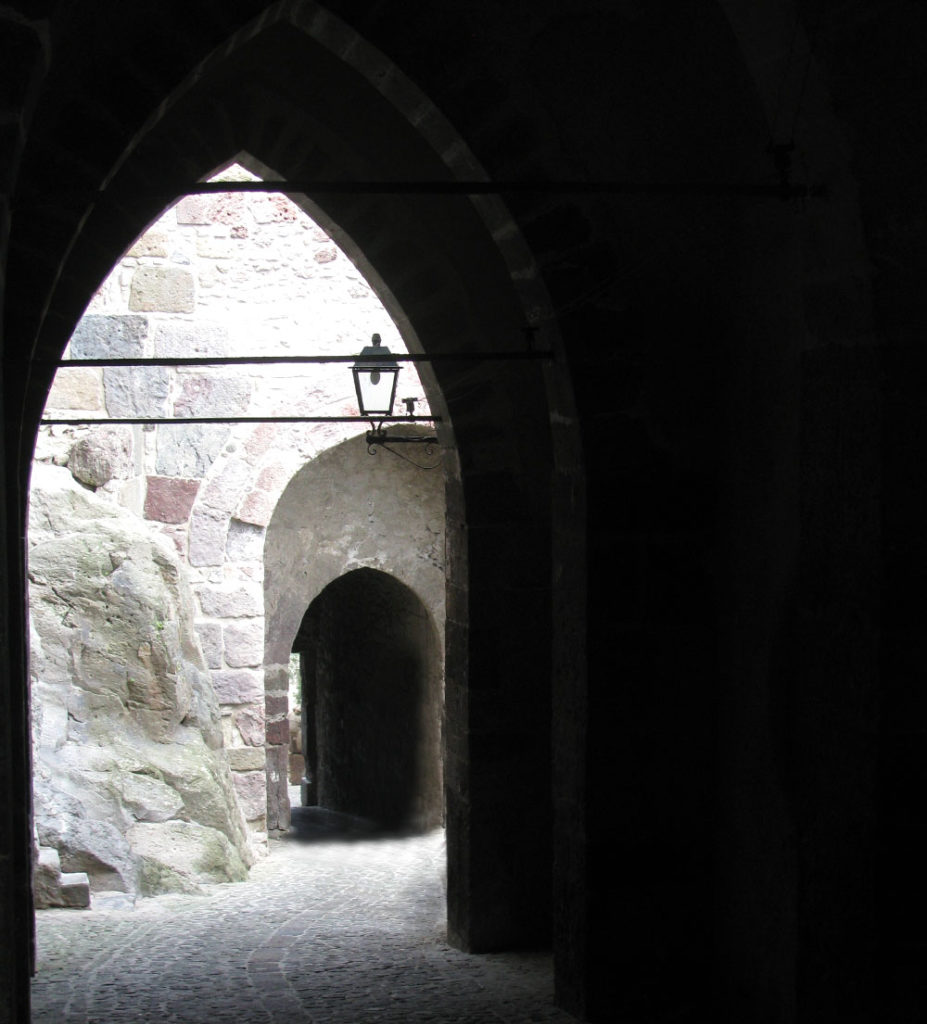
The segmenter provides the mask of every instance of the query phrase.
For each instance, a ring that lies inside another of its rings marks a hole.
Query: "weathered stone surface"
[[[129,475],[131,464],[131,439],[128,433],[115,427],[94,429],[92,433],[76,442],[70,450],[68,461],[68,467],[75,479],[91,487],[95,488],[103,486],[115,477],[124,478]]]
[[[263,592],[260,584],[233,586],[202,586],[196,590],[202,613],[207,616],[227,618],[259,616],[263,609]]]
[[[237,622],[227,625],[224,630],[224,655],[226,663],[231,667],[242,668],[260,666],[263,660],[264,632],[263,619],[253,622],[241,623]]]
[[[277,693],[285,698],[289,691],[290,681],[288,664],[267,664],[265,667],[265,690],[269,693]]]
[[[222,667],[222,627],[217,623],[197,622],[196,629],[208,669],[218,669]]]
[[[86,871],[95,890],[151,891],[158,877],[173,888],[177,877],[199,879],[184,859],[172,865],[170,857],[189,846],[168,843],[153,872],[149,850],[135,847],[134,838],[155,835],[143,830],[183,824],[219,833],[235,853],[228,863],[251,861],[249,836],[223,751],[220,709],[193,628],[193,601],[180,561],[167,540],[146,529],[141,521],[76,484],[66,469],[37,464],[33,470],[30,516],[30,608],[34,633],[32,669],[41,725],[36,744],[35,789],[36,823],[40,844],[58,849],[65,871]],[[203,832],[207,849],[215,850],[216,842]]]
[[[289,785],[300,785],[305,773],[305,757],[301,754],[289,754]]]
[[[175,818],[184,806],[184,800],[174,788],[154,777],[137,773],[128,773],[116,777],[113,784],[119,795],[122,804],[139,822],[160,822]]]
[[[139,859],[140,892],[145,895],[171,891],[191,893],[201,892],[200,883],[232,882],[245,880],[248,868],[222,831],[192,822],[170,821],[157,824],[140,823],[133,826],[127,832],[128,840]]]
[[[37,853],[33,876],[33,890],[34,906],[38,909],[56,907],[75,907],[80,908],[89,906],[90,900],[89,881],[86,873],[62,873],[59,854],[53,847],[40,847]]]
[[[187,416],[207,416],[240,415],[247,412],[251,391],[251,384],[249,379],[240,376],[232,377],[219,377],[202,374],[197,376],[185,375],[180,379],[180,392],[174,403],[174,415],[178,417]]]
[[[267,811],[267,795],[266,776],[264,771],[251,771],[249,772],[233,772],[232,777],[236,792],[246,819],[252,821],[265,819]]]
[[[48,408],[56,410],[70,410],[97,411],[103,409],[102,369],[93,367],[77,367],[58,371],[48,397]]]
[[[249,706],[237,711],[233,717],[234,723],[243,742],[248,745],[257,746],[263,746],[265,739],[265,719],[263,709],[258,706]]]
[[[266,723],[266,740],[268,744],[277,745],[289,745],[289,725],[286,719],[277,719]]]
[[[171,524],[185,523],[189,517],[200,486],[200,480],[156,476],[148,476],[144,509],[145,518]]]
[[[290,825],[290,806],[288,796],[288,750],[286,746],[275,746],[267,749],[267,769],[266,773],[267,787],[267,829],[286,831]]]
[[[133,276],[130,290],[129,307],[133,312],[147,312],[190,313],[194,312],[194,283],[192,273],[176,267],[150,266],[139,266]]]
[[[228,329],[223,323],[203,322],[198,319],[194,321],[159,321],[151,326],[151,340],[154,356],[159,358],[188,357],[205,355],[222,357],[229,354],[229,338]]]
[[[272,693],[267,693],[265,697],[265,713],[268,718],[278,718],[287,714],[288,707],[288,697],[286,694]],[[275,740],[271,742],[281,742]]]
[[[266,759],[263,747],[245,746],[236,748],[229,748],[227,751],[230,768],[234,771],[262,770],[265,766]]]
[[[181,225],[207,225],[211,223],[214,217],[214,205],[210,196],[204,195],[185,196],[175,207],[175,215],[177,223]]]
[[[241,705],[254,703],[263,699],[263,681],[261,672],[245,670],[232,671],[230,670],[213,672],[213,684],[216,695],[220,704],[225,705]]]
[[[45,787],[36,793],[36,826],[40,845],[56,848],[63,869],[69,872],[85,872],[90,879],[93,891],[137,891],[138,877],[136,861],[121,829],[110,822],[87,818],[84,807],[76,799],[67,802],[53,789]]]
[[[73,359],[131,358],[144,355],[144,342],[148,332],[148,317],[136,315],[90,315],[83,316],[70,339],[69,355]]]
[[[142,235],[129,251],[128,256],[136,258],[149,257],[168,257],[168,236],[165,232],[149,231]]]
[[[255,489],[248,493],[237,510],[237,519],[261,527],[266,527],[272,518],[278,495],[265,490]]]
[[[250,484],[252,471],[248,464],[237,458],[227,458],[216,467],[216,471],[206,485],[202,497],[203,505],[226,516],[231,514]]]
[[[234,518],[229,521],[228,527],[226,553],[229,561],[260,561],[263,552],[264,532],[260,525],[242,522]]]
[[[190,520],[189,563],[194,566],[202,566],[221,565],[224,560],[228,526],[226,520],[204,512],[195,511]]]
[[[187,424],[183,425],[164,425],[159,427],[157,437],[156,470],[158,474],[169,477],[196,478],[204,477],[228,438],[229,427],[219,424]]]
[[[107,413],[113,417],[157,417],[166,415],[170,381],[168,369],[161,367],[109,367],[104,370],[104,394]]]

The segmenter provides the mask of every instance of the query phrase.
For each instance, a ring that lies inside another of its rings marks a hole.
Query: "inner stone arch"
[[[307,609],[293,646],[301,661],[301,709],[307,785],[315,797],[313,803],[328,810],[361,817],[384,829],[423,831],[443,824],[442,750],[443,680],[438,632],[427,608],[410,588],[378,569],[354,569],[330,583]]]
[[[444,549],[444,476],[383,452],[369,455],[364,437],[356,437],[332,447],[302,467],[284,489],[268,525],[264,545],[264,597],[265,619],[264,671],[266,708],[268,829],[282,830],[289,826],[288,772],[289,736],[288,716],[289,660],[292,652],[302,653],[307,646],[306,611],[334,581],[350,576],[355,581],[390,579],[386,604],[399,610],[391,621],[404,623],[395,635],[405,638],[405,647],[386,644],[396,657],[404,657],[399,648],[409,652],[424,674],[420,689],[429,707],[440,706],[444,680],[445,570]],[[348,637],[352,629],[341,598],[353,585],[341,584],[319,613],[331,636]],[[414,816],[419,824],[437,824],[440,801],[434,794],[434,773],[426,786],[429,795]],[[432,725],[427,728],[429,756],[434,762],[437,736]],[[374,625],[374,607],[357,619]],[[427,629],[419,622],[424,615],[431,624]],[[414,633],[419,637],[410,649],[409,639]],[[365,596],[358,606],[365,608],[370,600]]]

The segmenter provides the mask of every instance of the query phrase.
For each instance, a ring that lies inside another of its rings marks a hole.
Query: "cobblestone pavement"
[[[521,1024],[525,1022],[570,1022],[574,1019],[553,1007],[550,957],[539,954],[465,955],[444,942],[443,832],[413,838],[307,835],[271,842],[272,854],[256,865],[245,883],[210,886],[204,896],[168,895],[139,900],[133,908],[101,900],[88,911],[50,910],[37,913],[38,972],[33,984],[33,1024],[116,1024],[143,1021],[195,1024],[301,1022],[320,1024],[411,1024]]]

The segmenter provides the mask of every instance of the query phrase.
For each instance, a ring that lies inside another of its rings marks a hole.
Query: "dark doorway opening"
[[[301,790],[301,804],[368,820],[377,828],[393,831],[425,831],[442,825],[444,816],[442,754],[443,693],[440,642],[430,614],[415,592],[384,572],[365,568],[350,572],[329,584],[307,609],[292,649],[299,654],[302,680],[302,748],[307,766]]]

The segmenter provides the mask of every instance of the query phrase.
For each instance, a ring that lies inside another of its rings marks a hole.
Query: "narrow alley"
[[[471,1024],[570,1021],[571,1017],[553,1007],[551,965],[547,954],[465,955],[444,943],[443,830],[412,837],[379,836],[353,821],[307,808],[294,808],[294,828],[286,839],[271,842],[272,853],[256,865],[245,883],[209,886],[204,895],[171,894],[138,900],[133,910],[116,895],[96,898],[90,911],[47,910],[37,913],[38,973],[33,983],[33,1024],[119,1024],[130,1021],[174,1022],[178,1024],[269,1023],[362,1024],[369,1022],[417,1022]]]

